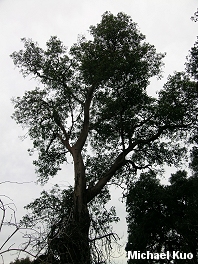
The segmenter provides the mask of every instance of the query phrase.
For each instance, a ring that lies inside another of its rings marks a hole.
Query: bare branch
[[[3,214],[0,225],[0,232],[1,232],[5,217],[5,208],[3,203],[1,199],[0,200],[0,208],[3,212]]]
[[[20,182],[8,181],[4,181],[0,183],[1,184],[7,183],[16,184],[22,184],[29,183],[33,183],[33,181],[27,182]],[[11,198],[7,197],[8,198],[11,200],[13,200]],[[3,196],[5,196],[4,194]],[[2,195],[1,194],[1,196],[2,196]]]
[[[108,233],[110,234],[106,234],[99,237],[93,238],[95,239],[90,239],[89,241],[91,242],[102,239],[103,238],[104,238],[108,237],[113,236],[113,237],[116,241],[116,235],[118,239],[118,235],[115,233]]]
[[[8,237],[2,245],[1,245],[0,249],[1,251],[2,249],[5,245],[15,234],[20,228],[18,227],[16,227],[15,231],[9,236]],[[0,251],[0,255],[1,254],[3,253]]]

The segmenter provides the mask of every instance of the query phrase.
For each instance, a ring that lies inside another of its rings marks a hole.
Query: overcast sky
[[[110,11],[115,14],[121,11],[131,16],[134,22],[138,23],[140,31],[146,35],[147,41],[156,46],[158,52],[166,52],[164,72],[164,79],[161,81],[153,81],[149,92],[153,93],[161,88],[168,74],[172,74],[175,70],[179,71],[184,70],[185,59],[189,49],[192,47],[198,34],[198,23],[193,22],[189,19],[194,13],[198,6],[197,0],[82,0],[0,0],[0,87],[1,91],[0,102],[0,131],[1,135],[0,146],[0,162],[1,166],[0,177],[0,195],[6,195],[1,197],[5,203],[10,201],[6,196],[11,198],[15,204],[17,209],[16,214],[18,220],[24,212],[23,206],[37,197],[42,189],[45,188],[35,184],[36,178],[31,158],[28,156],[27,149],[32,146],[29,140],[21,141],[19,137],[24,135],[24,131],[19,127],[15,123],[10,117],[13,111],[13,107],[10,100],[14,96],[23,95],[24,91],[31,88],[34,88],[36,84],[28,78],[24,80],[19,71],[15,68],[9,55],[14,51],[17,51],[23,47],[20,39],[24,37],[31,38],[39,43],[43,48],[45,43],[52,35],[56,35],[63,41],[66,46],[70,47],[77,39],[78,34],[82,34],[89,35],[87,31],[90,25],[94,25],[100,21],[102,14],[106,11]],[[116,230],[123,238],[124,244],[126,241],[126,230],[124,220],[125,216],[124,211],[124,205],[119,202],[120,195],[115,191],[116,195],[112,197],[113,201],[122,217],[121,224],[117,225]],[[55,182],[67,187],[68,183],[73,184],[71,180],[73,173],[71,165],[67,170],[58,177],[49,183],[46,188],[50,188]],[[10,231],[6,229],[5,233],[0,233],[0,246]],[[16,257],[7,254],[4,258],[6,264],[7,264]],[[126,263],[126,259],[123,255],[120,259],[115,259],[115,263]],[[13,182],[27,182],[22,185]],[[9,181],[14,183],[3,183]],[[9,212],[6,219],[9,219]]]

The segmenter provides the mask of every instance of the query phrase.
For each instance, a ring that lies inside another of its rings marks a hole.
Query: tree
[[[21,50],[12,54],[14,64],[20,68],[24,77],[32,76],[40,82],[41,87],[25,93],[23,97],[13,99],[15,110],[13,117],[16,121],[27,129],[29,135],[33,142],[33,148],[28,151],[38,150],[38,160],[34,161],[39,179],[42,183],[46,182],[50,176],[55,176],[61,168],[62,164],[67,161],[68,154],[72,156],[74,167],[74,182],[72,206],[72,216],[65,232],[65,244],[68,248],[67,235],[68,230],[75,230],[75,234],[72,234],[74,241],[78,237],[76,244],[76,254],[66,254],[65,248],[61,257],[61,263],[91,263],[88,232],[90,227],[90,218],[88,206],[103,190],[107,190],[109,184],[115,183],[130,182],[137,170],[164,164],[177,164],[186,151],[179,143],[174,143],[177,138],[186,139],[186,134],[196,123],[195,115],[197,102],[197,95],[196,84],[185,75],[178,73],[170,78],[159,94],[157,99],[148,95],[146,91],[151,77],[156,76],[160,78],[163,54],[156,53],[155,47],[145,42],[145,36],[140,33],[135,23],[127,15],[120,13],[116,16],[106,11],[99,24],[90,27],[91,40],[87,40],[83,37],[67,51],[61,41],[56,37],[51,37],[47,44],[47,49],[43,50],[31,40],[23,39],[25,50]]]
[[[198,184],[198,178],[192,176],[187,179],[187,173],[184,171],[178,171],[177,173],[173,174],[170,179],[171,185],[163,186],[160,184],[155,175],[148,173],[141,175],[139,180],[131,188],[127,197],[127,203],[128,219],[127,217],[129,235],[126,250],[129,251],[134,251],[138,250],[142,252],[149,251],[155,253],[179,251],[182,252],[192,252],[194,257],[192,260],[188,260],[188,263],[197,263],[198,243],[197,237],[198,233],[198,206],[198,196],[197,192]],[[149,259],[151,260],[129,260],[129,263],[173,263],[172,261],[167,259],[157,260]],[[176,259],[174,263],[186,263],[186,260]]]

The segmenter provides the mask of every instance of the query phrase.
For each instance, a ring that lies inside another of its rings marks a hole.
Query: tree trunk
[[[61,224],[59,231],[56,235],[51,241],[48,248],[48,254],[47,252],[49,263],[52,264],[56,263],[56,261],[50,262],[50,255],[57,259],[57,263],[61,264],[90,264],[90,257],[89,240],[88,236],[89,226],[89,222],[85,221],[85,217],[79,221],[72,217],[71,219],[66,218]]]
[[[58,263],[65,264],[90,264],[91,262],[90,257],[89,238],[90,218],[88,208],[87,206],[85,170],[81,152],[77,148],[72,152],[74,163],[75,181],[73,197],[74,204],[70,215],[63,216],[59,223],[54,226],[54,228],[51,228],[51,235],[49,236],[48,251],[48,258],[51,252],[53,256],[56,256],[58,260]]]
[[[90,258],[89,237],[90,219],[87,204],[86,190],[86,186],[85,169],[81,153],[82,152],[77,149],[76,148],[73,154],[74,166],[75,179],[74,192],[74,213],[73,218],[74,230],[74,239],[76,242],[76,253],[75,251],[76,258],[74,263],[77,264],[90,264]]]

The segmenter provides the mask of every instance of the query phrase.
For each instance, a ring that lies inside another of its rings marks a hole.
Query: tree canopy
[[[22,39],[25,48],[11,55],[15,65],[19,68],[24,77],[31,76],[39,82],[39,86],[30,91],[26,91],[23,97],[13,98],[14,110],[13,118],[27,130],[29,136],[33,143],[33,147],[29,149],[29,153],[38,152],[38,159],[34,161],[39,181],[44,184],[51,176],[55,176],[62,167],[62,164],[68,161],[68,155],[72,156],[74,167],[74,186],[72,190],[72,216],[65,232],[65,247],[58,256],[61,263],[68,263],[72,261],[85,264],[91,263],[89,244],[90,217],[89,206],[98,199],[103,191],[108,192],[108,185],[115,183],[130,183],[138,170],[149,168],[155,170],[155,166],[170,165],[177,165],[186,152],[183,142],[189,139],[188,135],[197,125],[197,85],[186,73],[176,73],[168,78],[167,82],[156,97],[149,96],[147,92],[151,77],[160,77],[164,54],[157,53],[154,46],[146,42],[145,37],[139,30],[137,25],[127,14],[119,13],[116,16],[108,12],[103,14],[101,22],[95,26],[90,27],[91,40],[88,40],[83,36],[68,50],[57,37],[51,37],[46,44],[46,51],[30,39]],[[78,237],[76,255],[65,253],[69,247],[67,239],[68,230],[78,230]]]
[[[196,259],[198,248],[198,243],[197,239],[198,231],[197,227],[198,211],[198,197],[197,193],[198,181],[197,177],[191,177],[187,178],[187,173],[184,171],[178,171],[177,173],[173,174],[170,179],[171,185],[164,186],[159,183],[156,178],[156,175],[146,174],[142,174],[139,179],[130,190],[127,200],[128,222],[128,228],[129,236],[126,251],[133,251],[140,250],[142,253],[148,251],[157,253],[178,251],[183,252],[191,252],[194,256],[193,260],[188,260],[188,263],[196,263]],[[130,260],[129,263],[170,263],[170,260],[155,260]],[[186,260],[175,260],[174,263],[186,263]]]

